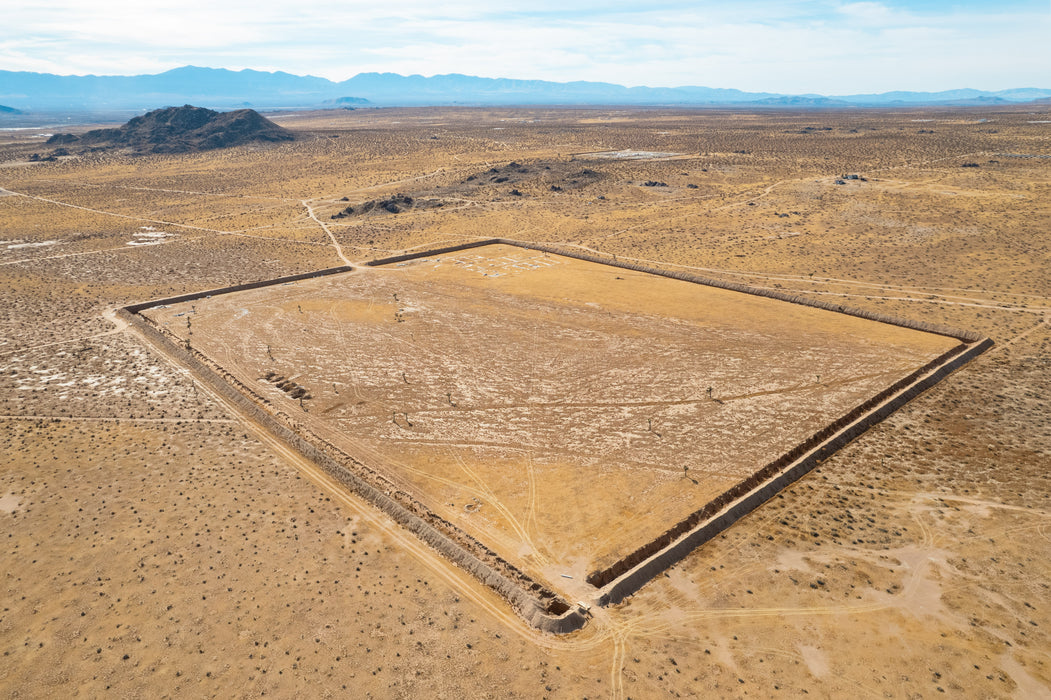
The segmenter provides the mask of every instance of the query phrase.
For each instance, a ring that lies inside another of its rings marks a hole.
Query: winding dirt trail
[[[328,226],[317,217],[313,207],[309,204],[310,200],[305,199],[300,202],[306,209],[311,219],[319,225],[329,238],[335,250],[338,257],[342,260],[345,265],[352,266],[352,261],[344,255],[343,250]]]
[[[20,192],[8,191],[12,194],[55,205],[89,212],[97,214],[136,221],[152,223],[180,228],[221,234],[225,234],[230,232],[210,228],[167,221],[105,211],[91,208]]]
[[[107,211],[15,191],[1,190],[8,196],[19,196],[63,207],[72,208],[100,215],[118,218],[136,222],[141,222],[225,236],[234,236],[292,244],[318,246],[328,244],[247,233],[248,231],[269,229],[274,227],[269,225],[237,230],[223,230]],[[151,248],[161,245],[192,242],[203,237],[199,235],[158,240],[147,246],[130,246],[126,244],[121,246],[20,259],[0,262],[0,266],[22,264],[55,259],[93,255],[109,252],[127,252]],[[312,211],[308,206],[311,216],[328,234],[341,258],[349,265],[351,263],[346,259],[328,228],[314,216]],[[209,194],[197,193],[187,192],[191,194]]]
[[[42,348],[65,345],[119,334],[128,328],[128,323],[116,315],[115,310],[111,308],[103,312],[102,316],[117,327],[112,330],[90,335],[77,337],[31,346],[22,346],[14,348],[0,348],[0,357],[5,357]]]
[[[1033,333],[1043,328],[1048,327],[1051,322],[1051,315],[1045,315],[1042,320],[1035,325],[994,348],[992,352],[999,352],[1004,351],[1026,338]]]
[[[440,168],[434,171],[420,175],[381,183],[351,190],[347,193],[359,193],[377,190],[396,185],[404,184],[428,179],[447,172],[447,168]]]

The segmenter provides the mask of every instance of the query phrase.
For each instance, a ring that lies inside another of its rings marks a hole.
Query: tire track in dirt
[[[382,334],[392,345],[396,345],[407,354],[405,363],[409,366],[413,366],[416,362],[414,353],[438,360],[442,360],[454,366],[466,376],[478,377],[481,372],[488,374],[494,381],[500,378],[496,376],[496,371],[466,364],[448,353],[433,349],[425,344],[415,340],[414,336],[410,334],[410,339],[400,337],[389,331],[380,330],[376,331]],[[355,267],[355,274],[366,274],[372,272],[372,268],[364,267]],[[461,331],[454,328],[453,330],[459,334],[465,344],[469,344],[473,340]],[[445,409],[421,409],[413,413],[433,410],[447,410]],[[370,311],[372,302],[370,298]]]
[[[920,544],[924,547],[929,548],[934,546],[934,535],[931,529],[925,521],[922,512],[910,511],[912,517],[919,527],[921,536]]]
[[[466,173],[467,169],[463,169],[450,171],[446,168],[440,168],[437,170],[412,177],[395,180],[355,189],[348,190],[343,194],[353,194],[371,191],[388,187],[415,182],[434,177],[447,172],[456,173],[462,171]]]
[[[1028,337],[1028,336],[1042,328],[1047,327],[1051,324],[1051,315],[1046,315],[1040,322],[1005,342],[999,344],[993,349],[993,353],[1005,350]]]
[[[886,600],[841,605],[798,607],[732,608],[683,610],[673,621],[665,620],[648,620],[643,618],[633,621],[630,629],[641,637],[661,637],[675,628],[691,623],[717,619],[739,619],[757,617],[770,617],[829,616],[865,614],[904,607],[904,603],[915,596],[917,588],[921,585],[930,563],[930,558],[924,556],[917,566],[906,566],[906,581],[901,593],[893,596],[888,596]],[[930,549],[924,546],[923,551]]]
[[[373,466],[382,468],[382,472],[387,479],[405,491],[415,493],[415,488],[397,475],[412,474],[465,491],[473,496],[484,500],[506,519],[513,532],[525,543],[531,547],[543,564],[546,560],[530,537],[510,510],[477,475],[466,464],[458,454],[450,450],[449,453],[475,482],[475,486],[446,477],[439,476],[425,470],[413,467],[407,463],[393,459],[376,449],[370,447],[356,440],[348,450],[352,458]],[[299,418],[313,430],[335,444],[342,444],[342,434],[331,426],[309,414],[305,414]],[[488,536],[503,540],[496,532]],[[514,541],[507,541],[508,546],[518,544]]]
[[[787,290],[754,285],[758,289],[777,291],[796,291],[797,294],[806,295],[831,296],[849,298],[858,298],[929,303],[953,306],[994,309],[1000,311],[1042,313],[1051,311],[1051,307],[1034,307],[1008,306],[994,302],[982,303],[962,302],[936,298],[878,296],[865,294],[810,290]]]
[[[157,192],[163,192],[214,197],[223,197],[243,199],[258,199],[283,202],[295,202],[296,200],[289,198],[274,197],[259,195],[233,194],[161,188],[156,188],[140,186],[88,183],[83,181],[74,183],[78,187],[87,187],[99,189],[120,189],[136,191]],[[35,182],[48,182],[58,184],[71,184],[66,181],[52,178],[40,178]]]
[[[142,344],[152,350],[177,373],[184,376],[224,411],[231,416],[277,456],[305,475],[318,487],[350,511],[373,526],[454,590],[488,613],[507,628],[532,644],[552,650],[590,650],[605,644],[608,633],[599,625],[591,625],[570,635],[569,639],[556,635],[545,634],[528,626],[503,599],[440,555],[378,510],[363,502],[308,459],[282,442],[263,427],[244,414],[230,401],[213,390],[203,382],[198,382],[191,371],[183,367],[165,352],[147,341],[136,329],[128,327],[128,331]]]
[[[998,530],[990,530],[985,534],[962,537],[958,540],[963,543],[979,540],[987,540],[990,534],[1000,537],[1005,537],[1027,532],[1036,531],[1039,533],[1046,525],[1041,522],[1036,524],[1013,527],[1009,527]]]
[[[984,151],[962,154],[957,154],[940,158],[914,162],[874,169],[866,172],[884,172],[892,170],[909,169],[914,169],[928,164],[963,158],[986,156],[990,155],[990,152]]]
[[[905,566],[907,579],[902,593],[884,601],[836,606],[817,606],[801,608],[776,607],[772,608],[738,608],[728,609],[696,608],[689,611],[684,603],[678,603],[680,612],[674,620],[669,620],[657,613],[643,613],[629,620],[620,621],[618,628],[623,633],[642,638],[665,639],[682,639],[673,631],[695,621],[719,619],[779,616],[834,615],[865,614],[898,607],[905,607],[904,602],[914,595],[922,581],[931,560],[924,556],[920,567]],[[766,568],[767,564],[763,562],[750,562],[733,569],[720,571],[719,581],[702,581],[697,584],[699,592],[710,591],[721,581],[740,580],[744,575]],[[925,530],[924,541],[918,548],[923,551],[932,550],[934,537],[921,520],[921,528]],[[720,556],[726,559],[726,554],[739,550],[746,542],[742,541]],[[777,516],[770,516],[760,525],[761,529]]]
[[[611,691],[610,696],[612,700],[619,700],[624,697],[624,661],[626,657],[627,641],[626,635],[618,628],[615,628],[612,639],[613,641],[613,649],[610,672],[610,683]]]
[[[538,538],[540,537],[537,515],[538,499],[536,479],[536,473],[533,450],[527,451],[526,472],[528,495],[526,526],[529,531]],[[536,349],[539,332],[539,323],[534,323],[529,355],[531,360],[528,395],[535,395],[535,385],[538,374],[537,369],[538,355]]]
[[[952,494],[922,493],[914,493],[895,490],[882,490],[878,492],[881,497],[887,495],[895,495],[905,499],[950,502],[958,502],[988,508],[1007,510],[1044,518],[1051,518],[1051,512],[1023,506],[1017,506],[976,498]]]
[[[621,634],[640,638],[694,644],[700,640],[694,635],[684,635],[674,631],[695,622],[722,619],[745,619],[751,617],[804,617],[812,615],[842,615],[865,614],[904,606],[904,602],[916,594],[916,589],[921,584],[930,560],[925,558],[920,567],[908,569],[908,579],[902,593],[885,602],[875,601],[871,603],[839,606],[818,606],[801,608],[703,609],[682,611],[671,621],[657,614],[644,613],[636,618],[622,623],[616,628]],[[733,579],[748,571],[763,568],[760,564],[752,564],[721,574],[720,579]],[[883,697],[871,689],[851,679],[841,677],[841,679],[876,697]],[[794,658],[790,652],[781,652]]]
[[[31,199],[56,205],[108,216],[136,221],[142,221],[192,230],[202,231],[220,234],[226,234],[230,232],[192,225],[123,214],[90,208],[61,201],[24,193],[11,191],[13,194]]]
[[[139,251],[160,246],[194,241],[204,236],[196,236],[194,237],[184,237],[160,240],[147,246],[130,246],[126,244],[120,246],[76,252],[29,258],[0,262],[1,266],[31,263],[35,262],[97,254],[109,252],[128,252]]]
[[[499,499],[486,482],[470,469],[458,453],[450,449],[449,454],[476,485],[473,487],[461,481],[436,475],[425,470],[412,467],[403,462],[393,460],[379,451],[356,441],[351,449],[354,458],[359,459],[365,463],[383,467],[385,476],[405,490],[411,492],[416,491],[409,484],[403,483],[397,477],[398,473],[415,475],[462,490],[489,503],[507,522],[511,529],[519,538],[521,543],[527,544],[534,551],[534,557],[542,567],[548,563],[547,558],[537,546],[532,537],[506,504]],[[300,418],[313,430],[321,435],[329,435],[328,439],[337,444],[341,444],[340,438],[341,434],[330,426],[308,414]]]
[[[113,323],[117,326],[115,329],[92,335],[78,337],[32,346],[19,347],[14,349],[4,349],[0,348],[0,357],[4,357],[20,353],[44,348],[96,339],[122,333],[128,326],[127,322],[115,315],[114,309],[108,309],[102,314],[105,319]]]
[[[790,179],[780,180],[762,188],[752,188],[760,192],[758,195],[745,197],[744,201],[727,204],[711,210],[713,212],[746,205],[750,202],[763,198],[770,194],[776,187],[786,183],[797,183],[810,182],[812,178],[800,178],[796,179]],[[735,197],[747,194],[748,190],[742,193],[730,195]]]
[[[232,419],[184,418],[155,418],[133,417],[104,417],[82,416],[40,415],[0,415],[0,420],[36,420],[59,421],[90,422],[137,423],[232,423],[238,422]]]
[[[679,406],[704,404],[713,400],[706,397],[701,398],[654,400],[649,401],[575,402],[532,402],[497,404],[484,404],[469,406],[445,407],[415,410],[412,415],[422,415],[522,409],[580,408],[585,409],[611,409]],[[811,390],[820,386],[822,388],[847,386],[858,381],[866,381],[883,377],[898,376],[898,371],[889,371],[857,375],[819,383],[794,385],[781,388],[736,395],[721,396],[714,400],[721,402],[743,400],[762,396],[779,395]],[[381,413],[363,413],[359,416],[380,417]]]
[[[129,215],[95,209],[47,198],[9,190],[11,195],[20,196],[60,206],[82,210],[101,215],[148,223],[228,236],[235,236],[255,239],[307,245],[325,245],[310,241],[299,241],[294,239],[278,238],[249,234],[244,231],[261,229],[267,227],[229,231],[138,216]],[[148,246],[123,246],[70,253],[0,262],[0,265],[22,264],[37,261],[97,254],[105,252],[125,252],[158,246],[195,241],[204,236],[195,236],[161,240]]]
[[[829,284],[841,284],[855,287],[870,288],[902,293],[929,294],[933,292],[955,291],[967,293],[975,293],[1051,301],[1051,297],[1037,295],[968,288],[908,286],[878,283],[844,278],[824,277],[811,277],[807,275],[790,275],[782,273],[771,273],[703,267],[637,257],[618,255],[619,260],[653,265],[659,267],[672,267],[709,273],[776,281],[803,282],[821,282]],[[613,254],[580,244],[562,243],[565,247],[578,249],[598,255],[612,257]],[[946,299],[957,299],[997,305],[994,299],[966,297],[942,294],[938,295]],[[807,290],[795,290],[800,294],[810,293]]]
[[[459,465],[462,471],[477,484],[486,501],[490,504],[499,512],[521,541],[529,546],[538,565],[542,567],[550,563],[546,556],[542,553],[533,541],[529,533],[512,512],[509,507],[500,500],[485,480],[480,477],[468,466],[466,462],[458,452],[450,450],[450,454]]]
[[[327,225],[319,219],[317,217],[313,208],[309,203],[310,200],[305,199],[300,202],[306,209],[310,218],[319,225],[329,238],[334,248],[337,255],[345,265],[352,266],[351,260],[345,256],[339,243]]]
[[[541,535],[537,518],[538,502],[538,496],[536,478],[536,473],[533,452],[528,450],[527,454],[526,471],[528,494],[528,513],[526,521],[526,527],[532,537],[539,539]],[[539,551],[534,553],[539,555]]]
[[[642,228],[651,229],[658,223],[664,223],[680,219],[696,219],[699,215],[696,211],[672,214],[663,216],[649,217],[643,222],[617,230],[611,233],[595,237],[589,237],[584,240],[591,244],[606,240]],[[663,209],[670,202],[692,201],[718,198],[725,196],[721,194],[713,194],[690,197],[672,197],[653,202],[635,205],[632,207],[640,209],[646,207]],[[572,245],[567,241],[562,241],[558,245]],[[734,204],[729,206],[738,206]]]

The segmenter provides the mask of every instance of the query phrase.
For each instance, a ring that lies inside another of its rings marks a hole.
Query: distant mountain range
[[[631,87],[599,82],[554,82],[535,80],[493,79],[454,74],[433,76],[363,73],[342,82],[281,72],[241,71],[186,66],[155,75],[119,76],[63,76],[41,73],[0,71],[0,104],[25,112],[76,112],[138,110],[189,103],[216,109],[251,107],[258,109],[298,109],[324,107],[455,105],[562,105],[743,106],[777,108],[830,108],[941,105],[990,105],[1020,103],[1051,98],[1051,89],[1023,88],[992,92],[968,89],[933,92],[896,92],[839,96],[775,94],[693,86],[669,88]]]

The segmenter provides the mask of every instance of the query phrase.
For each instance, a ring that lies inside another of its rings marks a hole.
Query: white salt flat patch
[[[11,250],[14,249],[41,247],[56,245],[62,242],[58,240],[48,240],[50,241],[14,243],[7,245],[7,249]]]
[[[797,647],[811,675],[817,678],[823,678],[828,676],[830,671],[830,666],[827,654],[821,649],[815,646],[808,646],[798,645]]]
[[[596,158],[609,159],[639,160],[669,158],[679,156],[684,154],[673,152],[641,151],[630,150],[622,150],[618,151],[606,151],[580,154],[583,156]]]
[[[126,242],[130,246],[141,246],[156,245],[162,243],[165,238],[176,236],[174,234],[158,230],[150,226],[143,226],[136,232],[133,235],[134,240]]]
[[[15,512],[20,504],[20,500],[17,495],[12,493],[13,494],[8,494],[0,498],[0,512],[11,514]]]

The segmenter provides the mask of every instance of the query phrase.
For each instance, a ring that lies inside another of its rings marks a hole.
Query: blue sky
[[[897,90],[939,90],[966,87],[991,90],[1027,86],[1051,88],[1051,0],[1010,0],[995,2],[924,0],[793,0],[695,1],[451,0],[441,3],[424,0],[306,0],[302,2],[251,0],[50,0],[45,3],[6,0],[0,27],[0,69],[76,74],[132,74],[157,72],[184,65],[285,71],[342,80],[367,70],[429,75],[454,72],[484,76],[563,81],[588,80],[651,86],[701,85],[787,93],[843,94]]]

